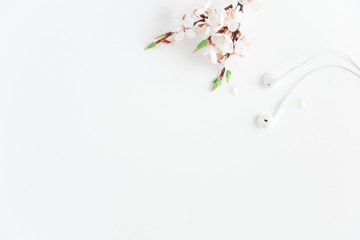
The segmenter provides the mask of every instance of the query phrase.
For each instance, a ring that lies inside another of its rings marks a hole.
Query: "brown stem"
[[[233,5],[232,4],[224,8],[225,11],[230,10],[228,9],[233,8]]]
[[[226,26],[224,27],[223,27],[216,33],[224,33],[227,29],[228,31],[228,27]]]
[[[205,18],[199,20],[195,22],[194,22],[193,26],[194,26],[199,23],[201,22],[205,22]]]
[[[238,6],[240,6],[240,11],[243,12],[244,5],[238,2],[237,6],[235,8]],[[230,8],[234,8],[232,4],[224,8],[225,11],[229,10]]]
[[[224,76],[226,68],[225,70],[225,66],[222,70],[220,75],[219,76],[220,79],[222,80]]]
[[[240,10],[242,13],[244,9],[244,5],[239,3],[237,4],[240,5]]]
[[[240,24],[239,27],[235,32],[233,32],[232,40],[233,42],[234,43],[239,40],[239,39],[241,35],[241,33],[239,29],[240,28]]]
[[[155,44],[157,44],[167,41],[168,38],[174,34],[174,32],[168,32],[162,35],[164,35],[162,38],[155,42]]]

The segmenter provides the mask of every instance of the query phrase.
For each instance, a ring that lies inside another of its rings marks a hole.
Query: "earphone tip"
[[[275,78],[274,75],[271,73],[265,73],[262,77],[262,82],[264,86],[268,88],[273,87],[275,80],[274,82]]]
[[[260,115],[257,120],[258,126],[262,128],[269,128],[271,125],[273,121],[273,117],[271,115],[267,114],[262,114],[264,115]]]

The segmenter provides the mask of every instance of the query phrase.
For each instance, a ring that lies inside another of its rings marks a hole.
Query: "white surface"
[[[344,50],[360,63],[359,1],[304,0],[300,1],[279,0],[267,1],[252,22],[257,34],[257,42],[242,69],[233,74],[230,86],[224,85],[214,93],[208,92],[209,84],[219,71],[191,53],[196,43],[191,41],[182,42],[176,46],[144,52],[143,48],[153,36],[167,30],[170,14],[177,1],[161,0],[148,1],[88,0],[1,0],[0,8],[0,240],[108,239],[137,240],[187,239],[306,240],[358,240],[360,236],[360,150],[359,145],[360,137],[360,81],[348,73],[336,69],[314,74],[296,92],[275,128],[267,132],[255,127],[256,115],[266,112],[271,113],[279,99],[297,77],[313,67],[328,63],[344,63],[340,58],[322,57],[292,75],[275,89],[261,88],[258,78],[267,70],[284,71],[318,51],[328,47]],[[312,98],[312,109],[304,111],[297,107],[298,100],[303,94]],[[240,97],[231,95],[233,85],[245,85]]]

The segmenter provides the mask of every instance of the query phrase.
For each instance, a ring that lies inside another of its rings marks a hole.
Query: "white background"
[[[334,69],[312,75],[293,95],[286,110],[276,126],[268,131],[256,128],[255,119],[258,114],[271,112],[287,89],[307,70],[328,63],[348,64],[340,58],[329,55],[319,58],[291,75],[276,89],[263,89],[258,80],[265,71],[284,71],[318,51],[328,47],[344,50],[360,63],[359,0],[304,0],[300,1],[280,0],[265,1],[261,10],[249,22],[256,34],[256,42],[239,71],[234,72],[230,85],[225,84],[212,94],[208,86],[220,69],[202,61],[200,55],[191,53],[197,42],[185,41],[174,46],[147,51],[142,50],[153,37],[168,30],[171,11],[178,5],[176,0],[127,1],[123,0],[0,0],[0,240],[58,240],[70,239],[103,240],[107,239],[136,240],[188,239],[301,240],[356,240],[360,239],[360,136],[360,81],[348,73]],[[302,95],[311,98],[311,109],[303,110],[296,105]],[[236,97],[231,94],[231,87],[243,86],[242,94]]]

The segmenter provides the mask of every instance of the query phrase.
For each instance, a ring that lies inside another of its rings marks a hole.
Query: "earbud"
[[[267,128],[271,127],[272,123],[273,125],[273,120],[274,120],[272,116],[272,115],[267,114],[263,114],[258,117],[257,122],[259,126],[259,127],[267,129]]]
[[[279,82],[279,80],[283,78],[290,73],[296,69],[297,68],[293,68],[288,71],[282,74],[277,76],[272,73],[265,73],[262,78],[263,83],[265,87],[270,88],[271,88],[276,85],[277,82]]]
[[[278,76],[277,78],[274,74],[270,73],[265,73],[262,78],[263,83],[265,87],[269,88],[273,87],[278,80]]]
[[[259,127],[264,128],[266,129],[272,127],[270,126],[274,125],[285,108],[286,106],[286,99],[285,99],[281,101],[280,102],[277,108],[273,114],[274,115],[267,114],[263,114],[258,117],[257,122],[259,126]]]
[[[291,95],[298,87],[308,76],[318,71],[329,68],[339,68],[351,73],[360,79],[360,74],[353,71],[343,66],[339,65],[324,65],[326,66],[319,67],[313,70],[302,76],[282,99],[278,105],[273,115],[265,114],[259,116],[257,120],[259,127],[264,128],[269,128],[273,126],[278,120],[280,116],[286,107],[288,99],[289,99]]]

